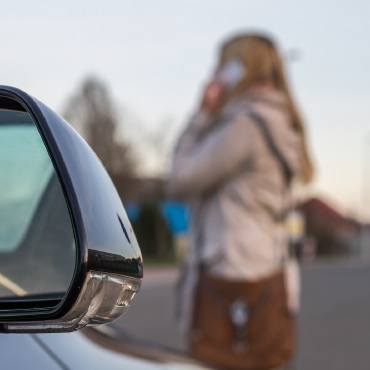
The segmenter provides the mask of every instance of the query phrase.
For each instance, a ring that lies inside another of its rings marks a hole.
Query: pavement
[[[296,370],[370,370],[370,265],[369,261],[351,260],[335,261],[317,262],[303,267],[302,272],[303,283],[302,310],[299,317],[299,348],[295,362]],[[178,329],[174,313],[175,301],[175,287],[177,276],[176,269],[146,269],[142,290],[129,312],[116,323],[128,334],[136,338],[165,346],[172,349],[181,350],[185,349],[185,342]]]

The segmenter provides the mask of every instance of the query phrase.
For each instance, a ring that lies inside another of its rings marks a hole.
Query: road
[[[370,370],[370,263],[351,261],[342,261],[329,263],[316,263],[303,268],[303,286],[302,309],[299,319],[299,349],[296,360],[296,369],[301,370]],[[174,287],[176,279],[176,270],[151,270],[147,271],[142,290],[130,311],[118,323],[127,333],[138,338],[159,343],[171,348],[180,349],[184,348],[184,341],[178,330],[174,316]]]

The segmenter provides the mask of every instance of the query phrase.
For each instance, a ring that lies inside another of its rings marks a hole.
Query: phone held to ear
[[[229,90],[237,86],[244,77],[246,73],[245,68],[241,62],[237,58],[228,62],[216,72],[215,76],[215,80],[219,81],[227,90]]]
[[[210,81],[206,87],[204,94],[203,99],[201,106],[201,110],[209,113],[213,113],[217,111],[220,105],[222,98],[226,92],[234,88],[244,78],[246,73],[245,68],[239,60],[235,59],[228,62],[216,72],[214,78]]]

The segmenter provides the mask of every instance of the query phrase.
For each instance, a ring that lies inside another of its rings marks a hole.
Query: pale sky
[[[257,29],[269,31],[276,37],[285,52],[297,48],[300,52],[300,60],[289,64],[288,69],[294,91],[308,126],[310,141],[318,171],[316,180],[311,190],[323,194],[348,211],[370,215],[367,205],[370,200],[370,175],[364,172],[370,172],[370,21],[370,1],[323,1],[243,0],[225,1],[205,0],[173,1],[167,0],[145,1],[95,1],[35,1],[5,2],[1,7],[0,22],[2,52],[1,56],[0,82],[22,88],[60,112],[66,99],[87,74],[96,74],[109,85],[117,102],[132,112],[152,130],[159,128],[164,119],[171,117],[174,132],[178,133],[197,100],[200,87],[207,77],[215,61],[216,47],[222,39],[238,30]]]

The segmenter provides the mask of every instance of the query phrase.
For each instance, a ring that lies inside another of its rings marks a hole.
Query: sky
[[[62,111],[66,101],[86,75],[97,75],[108,84],[118,104],[134,114],[150,130],[163,130],[175,137],[198,102],[200,90],[213,67],[218,46],[222,40],[238,31],[254,29],[268,31],[279,41],[283,55],[288,55],[291,50],[298,50],[299,60],[288,62],[288,70],[293,90],[308,127],[310,145],[317,170],[316,179],[308,191],[321,195],[347,212],[370,217],[370,144],[370,21],[370,2],[362,0],[348,1],[233,0],[173,1],[168,0],[144,1],[140,0],[102,1],[35,1],[4,2],[0,14],[0,26],[2,51],[0,61],[0,82],[21,88],[38,98],[57,111]],[[169,122],[171,127],[164,127],[162,122]],[[132,131],[136,127],[125,127]]]

